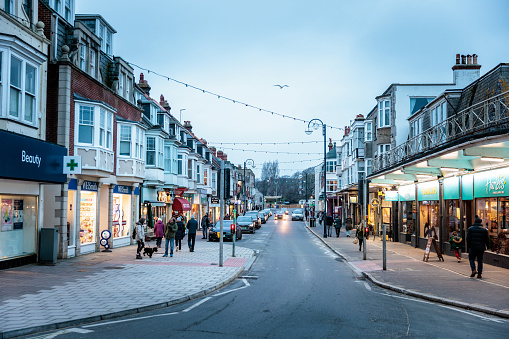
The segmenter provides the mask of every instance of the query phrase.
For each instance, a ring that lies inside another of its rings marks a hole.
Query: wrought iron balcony
[[[389,152],[374,157],[372,165],[373,173],[375,173],[400,165],[412,159],[418,155],[436,151],[440,147],[444,148],[449,146],[453,146],[465,137],[483,136],[487,133],[494,135],[505,133],[509,128],[509,91],[492,97],[486,100],[469,107],[418,135],[410,139],[406,142],[394,148]]]

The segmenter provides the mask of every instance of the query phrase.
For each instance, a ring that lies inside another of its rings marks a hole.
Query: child
[[[456,231],[453,231],[452,234],[451,239],[450,237],[449,242],[452,250],[453,249],[454,250],[458,263],[461,262],[460,250],[462,249],[462,238],[459,236],[458,235]]]

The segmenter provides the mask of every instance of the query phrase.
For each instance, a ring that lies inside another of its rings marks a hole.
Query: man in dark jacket
[[[188,230],[188,243],[190,251],[190,252],[194,252],[194,248],[196,235],[196,232],[198,228],[198,223],[195,219],[194,215],[192,215],[186,226]]]
[[[467,243],[469,251],[469,259],[472,272],[470,277],[474,277],[477,273],[477,278],[482,278],[483,262],[483,255],[486,248],[489,247],[489,236],[488,232],[482,225],[482,221],[476,214],[475,218],[474,223],[467,231]],[[475,261],[476,257],[478,262],[478,271],[476,271]]]
[[[210,223],[209,219],[208,214],[205,214],[203,218],[202,219],[201,223],[202,231],[202,239],[207,239],[207,231]]]

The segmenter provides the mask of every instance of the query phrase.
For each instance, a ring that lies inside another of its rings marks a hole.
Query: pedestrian
[[[173,257],[174,243],[175,238],[178,228],[178,226],[173,217],[172,216],[166,225],[164,230],[165,244],[165,255],[164,253],[163,257],[167,257],[168,255],[168,246],[170,243],[170,257]]]
[[[188,231],[188,244],[190,252],[194,252],[195,241],[197,228],[198,228],[198,223],[195,219],[195,215],[192,215],[186,226],[186,227]]]
[[[202,219],[201,223],[202,231],[202,239],[207,239],[208,235],[208,229],[210,222],[208,215],[209,214],[205,214],[203,218]]]
[[[360,224],[357,226],[356,233],[356,237],[358,240],[359,247],[359,251],[363,250],[362,249],[364,237],[364,229],[362,226],[362,224]]]
[[[338,215],[335,220],[334,223],[334,225],[337,237],[341,236],[340,235],[341,228],[342,226],[342,222],[340,216]]]
[[[483,265],[483,255],[486,248],[489,247],[490,242],[489,237],[488,231],[482,225],[482,220],[476,215],[474,220],[474,224],[467,230],[467,243],[469,251],[469,258],[470,266],[472,271],[470,277],[474,277],[477,273],[477,278],[480,279],[482,278]],[[478,263],[477,272],[476,270],[475,261],[476,257]]]
[[[146,246],[144,245],[145,233],[144,226],[145,220],[144,218],[140,218],[138,222],[136,222],[136,232],[135,239],[137,243],[137,252],[136,259],[142,259],[141,253],[142,249]]]
[[[329,215],[325,216],[325,221],[327,228],[328,237],[331,237],[332,235],[332,229],[334,220],[332,215]]]
[[[452,234],[451,238],[449,240],[450,246],[452,250],[454,250],[458,263],[461,262],[461,255],[460,251],[462,248],[462,241],[463,239],[459,236],[458,235],[457,231],[453,231]]]
[[[353,228],[353,222],[351,217],[347,217],[346,221],[346,225],[345,230],[346,228],[346,236],[349,237],[351,236],[351,231]]]
[[[184,239],[185,235],[185,225],[183,221],[182,222],[182,217],[178,217],[177,220],[177,228],[178,226],[177,232],[175,237],[176,243],[176,252],[181,251],[182,240]]]
[[[305,210],[305,218],[307,222],[308,220],[308,218],[309,212],[307,208]]]
[[[156,238],[156,246],[161,249],[162,239],[164,236],[164,228],[165,226],[163,222],[160,218],[155,217],[156,223],[155,221],[154,230],[154,234]]]

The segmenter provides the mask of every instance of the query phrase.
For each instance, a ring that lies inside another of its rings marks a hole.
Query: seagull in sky
[[[285,87],[289,87],[289,86],[285,84],[286,85],[280,85],[277,84],[273,86],[277,86],[281,89],[283,89]]]

